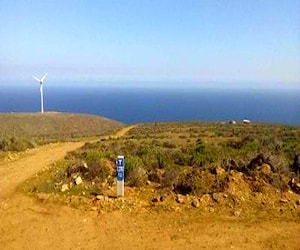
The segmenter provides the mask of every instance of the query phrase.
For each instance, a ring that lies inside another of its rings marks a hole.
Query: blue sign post
[[[125,164],[125,160],[124,156],[118,156],[117,159],[116,163],[117,171],[117,196],[120,197],[124,197],[124,174]]]

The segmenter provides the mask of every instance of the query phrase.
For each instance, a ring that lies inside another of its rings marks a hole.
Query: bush
[[[88,175],[85,177],[89,180],[92,180],[96,178],[99,178],[100,180],[104,180],[113,175],[115,172],[114,164],[107,160],[103,159],[99,161],[91,161],[87,163],[88,167]]]
[[[126,158],[125,167],[125,179],[128,185],[134,187],[132,186],[139,187],[144,186],[148,178],[146,171],[143,167],[143,163],[139,157],[128,157],[130,158]]]
[[[67,167],[64,172],[66,177],[71,178],[75,173],[75,175],[79,175],[86,180],[91,181],[96,179],[102,181],[103,181],[110,176],[114,174],[115,171],[113,163],[107,160],[103,159],[99,160],[92,160],[85,162],[87,163],[82,162],[84,161],[76,160]]]
[[[27,149],[34,148],[34,143],[28,140],[23,138],[18,138],[12,137],[10,138],[5,138],[0,141],[0,151],[14,151],[19,152],[24,151]]]
[[[148,171],[147,176],[148,174],[148,180],[150,180],[152,182],[161,183],[162,179],[162,175],[163,175],[161,170],[157,169],[153,169],[153,170]]]
[[[187,166],[191,165],[192,157],[192,155],[187,153],[181,152],[183,151],[176,150],[176,151],[172,153],[172,158],[174,162],[174,164],[182,166]]]
[[[159,151],[158,151],[155,156],[156,158],[156,163],[158,168],[163,169],[161,168],[166,168],[168,166],[172,163],[172,161],[169,154],[167,152]]]
[[[175,187],[175,191],[178,193],[186,195],[187,194],[192,194],[199,195],[209,193],[216,192],[215,184],[216,182],[215,175],[212,174],[205,170],[200,170],[196,168],[192,168],[194,169],[190,172],[186,174],[182,174],[180,178],[179,179],[178,183]]]
[[[174,166],[175,167],[171,167],[167,168],[165,172],[163,173],[161,181],[161,187],[164,188],[171,188],[173,189],[178,183],[178,179],[180,174],[180,170],[179,168]]]

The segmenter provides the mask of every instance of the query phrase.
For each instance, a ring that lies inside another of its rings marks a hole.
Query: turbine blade
[[[33,78],[39,82],[42,81],[40,79],[34,76],[32,76]]]
[[[42,83],[46,77],[48,73],[46,73],[41,79]]]

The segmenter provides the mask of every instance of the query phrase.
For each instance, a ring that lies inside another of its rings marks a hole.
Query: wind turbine
[[[35,76],[31,76],[40,83],[40,89],[41,105],[41,113],[44,113],[44,102],[43,98],[44,100],[43,93],[43,83],[48,73],[47,73],[40,79]]]

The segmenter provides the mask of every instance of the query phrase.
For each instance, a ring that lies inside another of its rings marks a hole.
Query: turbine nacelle
[[[48,73],[46,73],[40,80],[38,77],[34,76],[31,76],[36,80],[41,84],[43,84],[43,83]]]

